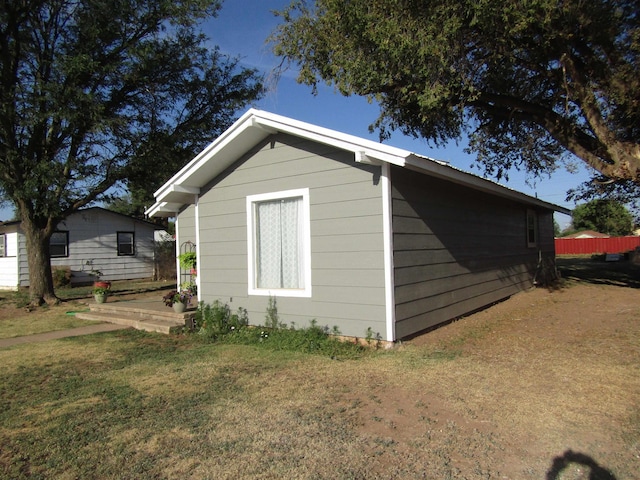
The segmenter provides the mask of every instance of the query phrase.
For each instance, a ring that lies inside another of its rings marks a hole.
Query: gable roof
[[[84,208],[77,210],[69,215],[70,216],[83,213],[83,212],[94,211],[101,213],[111,214],[111,215],[123,217],[141,224],[145,224],[150,226],[157,230],[162,229],[162,226],[144,219],[137,218],[129,216],[124,214],[100,207],[90,207]],[[0,227],[5,226],[17,225],[21,225],[21,220],[10,220],[12,221],[0,222]],[[68,217],[59,222],[62,223],[70,217]]]
[[[276,133],[283,133],[328,145],[353,153],[355,162],[371,164],[387,163],[453,182],[477,190],[482,191],[530,205],[569,214],[568,209],[546,202],[501,185],[493,181],[462,171],[444,162],[394,147],[260,110],[250,109],[229,128],[209,145],[155,192],[156,203],[145,212],[151,217],[174,216],[185,206],[193,203],[203,187],[259,142]]]
[[[610,236],[593,230],[585,230],[561,237],[562,238],[610,238]]]

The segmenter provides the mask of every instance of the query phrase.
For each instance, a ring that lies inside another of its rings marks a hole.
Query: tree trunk
[[[59,301],[55,294],[53,285],[52,272],[50,261],[49,241],[53,230],[52,228],[41,228],[30,219],[23,215],[22,222],[22,227],[25,234],[27,251],[29,274],[29,285],[30,303],[34,306],[39,306],[46,302],[49,305],[55,304]]]

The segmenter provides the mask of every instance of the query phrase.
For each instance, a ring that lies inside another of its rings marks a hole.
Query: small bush
[[[335,325],[333,329],[319,326],[315,320],[311,321],[310,327],[296,329],[294,323],[289,327],[279,321],[275,304],[275,299],[270,299],[265,320],[266,326],[250,327],[247,311],[240,307],[237,313],[233,313],[228,305],[217,301],[210,305],[200,304],[194,323],[195,331],[205,340],[228,344],[256,345],[273,350],[288,351],[327,355],[333,358],[352,358],[360,356],[371,349],[358,344],[342,341],[335,337],[341,333]]]
[[[26,288],[19,288],[13,295],[13,302],[17,308],[24,308],[30,305],[30,301],[29,290]]]
[[[227,304],[223,304],[217,300],[211,305],[205,304],[201,302],[198,308],[195,319],[195,329],[205,338],[215,340],[225,335],[241,329],[248,325],[248,315],[246,310],[240,307],[236,313],[232,313],[230,308]]]
[[[71,271],[70,267],[66,266],[60,267],[52,267],[52,275],[54,288],[58,288],[68,286],[71,282]]]

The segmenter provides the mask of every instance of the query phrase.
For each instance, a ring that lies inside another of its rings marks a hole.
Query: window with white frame
[[[527,247],[536,247],[538,242],[538,226],[537,215],[535,211],[529,208],[527,211],[526,223],[527,231]]]
[[[6,234],[0,234],[0,257],[5,257],[6,255]]]
[[[293,190],[248,196],[247,202],[249,294],[287,296],[311,297],[310,231],[309,208],[309,189],[304,189]]]
[[[61,258],[69,256],[69,231],[57,231],[52,234],[49,242],[50,254],[50,258]]]
[[[134,232],[117,232],[117,252],[118,256],[133,256],[135,253],[135,239]]]

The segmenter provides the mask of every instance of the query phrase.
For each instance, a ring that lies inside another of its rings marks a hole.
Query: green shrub
[[[194,322],[195,330],[205,340],[228,344],[256,345],[273,350],[290,351],[326,355],[336,358],[351,358],[363,355],[371,349],[355,343],[343,341],[335,337],[341,333],[336,325],[331,329],[327,326],[319,326],[316,320],[312,320],[309,326],[305,328],[295,328],[293,322],[289,328],[279,321],[275,299],[270,297],[265,320],[266,326],[250,327],[247,311],[240,307],[237,313],[233,313],[228,305],[216,300],[212,305],[200,304]]]
[[[52,276],[54,288],[58,288],[68,286],[71,282],[71,271],[70,267],[66,266],[60,267],[52,267]]]
[[[24,308],[30,305],[30,299],[29,292],[28,288],[19,288],[13,295],[13,299],[14,303],[17,308]]]
[[[203,337],[214,340],[224,335],[241,330],[248,325],[248,315],[246,310],[240,307],[236,313],[232,313],[228,305],[217,300],[211,305],[205,304],[201,302],[198,308],[195,319],[195,328]]]

